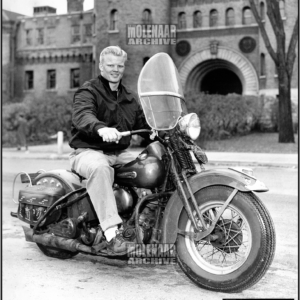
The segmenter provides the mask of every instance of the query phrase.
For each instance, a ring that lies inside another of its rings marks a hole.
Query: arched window
[[[151,24],[152,22],[151,10],[147,9],[146,8],[143,12],[143,18],[142,16],[143,22],[143,24]]]
[[[97,15],[93,14],[93,34],[97,33],[96,32],[96,16]]]
[[[232,8],[228,8],[226,12],[226,24],[227,26],[231,26],[235,25],[235,14],[233,9]]]
[[[252,23],[252,12],[250,8],[251,7],[245,7],[243,10],[243,15],[242,24],[247,25],[253,24]]]
[[[111,11],[110,18],[110,28],[108,29],[113,30],[117,30],[118,28],[117,24],[118,22],[118,11],[114,9],[114,10]]]
[[[211,10],[210,13],[210,27],[216,27],[218,24],[218,11],[214,9],[215,10]]]
[[[198,28],[202,26],[202,15],[200,11],[196,11],[195,13],[194,11],[193,20],[193,26],[194,28]]]
[[[260,76],[265,76],[266,74],[266,69],[265,54],[263,53],[261,53],[260,58]]]
[[[280,13],[282,18],[285,18],[286,17],[285,10],[285,4],[284,0],[280,0],[279,3]]]
[[[260,16],[262,21],[266,20],[265,19],[265,6],[264,2],[261,2],[260,5]]]
[[[186,27],[186,14],[183,12],[182,12],[178,14],[178,29],[185,29]]]

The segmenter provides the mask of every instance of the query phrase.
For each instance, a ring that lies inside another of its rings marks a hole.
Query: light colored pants
[[[103,231],[122,222],[117,210],[116,202],[112,187],[114,180],[114,169],[112,166],[116,164],[123,164],[135,159],[135,156],[127,150],[111,152],[107,153],[100,150],[96,150],[87,148],[79,148],[72,152],[69,157],[72,169],[73,169],[79,174],[87,179],[87,191],[93,204],[96,213]]]

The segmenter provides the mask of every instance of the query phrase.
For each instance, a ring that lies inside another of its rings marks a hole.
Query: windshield
[[[187,113],[184,97],[179,75],[175,65],[169,55],[165,53],[158,53],[149,59],[141,71],[138,81],[138,92],[143,110],[148,124],[155,130],[169,130],[175,127],[179,118]]]

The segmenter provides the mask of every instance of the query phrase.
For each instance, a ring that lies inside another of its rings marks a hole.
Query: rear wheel
[[[56,175],[45,173],[44,173],[35,178],[34,184],[49,187],[64,187],[67,193],[73,190],[68,186]],[[39,248],[46,256],[61,259],[69,259],[77,255],[80,252],[74,252],[62,249],[56,248],[50,246],[46,246],[42,244],[38,243],[36,243]],[[50,221],[54,221],[57,222],[62,220],[62,218],[61,213],[56,213],[57,217]],[[76,193],[75,195],[71,197],[77,197]],[[47,229],[45,225],[43,229]],[[64,218],[66,217],[65,215]],[[32,225],[31,228],[33,227]]]
[[[61,259],[69,259],[77,255],[80,252],[73,252],[52,247],[43,245],[38,243],[36,243],[39,248],[46,256]]]
[[[77,255],[80,252],[74,252],[57,248],[52,247],[43,245],[44,244],[37,243],[36,244],[39,248],[46,256],[61,259],[69,259]],[[32,224],[29,228],[33,228]]]
[[[268,212],[262,203],[254,194],[238,192],[218,221],[212,234],[219,237],[214,241],[203,240],[196,242],[187,236],[178,235],[177,243],[178,261],[180,266],[189,278],[202,288],[222,292],[239,292],[250,287],[260,280],[269,267],[274,257],[275,245],[275,233],[273,223]],[[232,192],[232,188],[221,186],[213,186],[201,190],[195,194],[196,199],[204,219],[209,227],[221,207]],[[194,232],[194,228],[184,209],[179,220],[179,229],[190,232]]]

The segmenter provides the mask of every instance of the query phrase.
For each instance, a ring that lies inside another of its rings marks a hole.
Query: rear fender
[[[192,176],[188,179],[192,190],[194,194],[200,190],[206,187],[217,185],[221,185],[228,186],[243,192],[252,192],[246,186],[245,179],[247,176],[246,174],[242,174],[230,169],[216,169],[210,170],[203,171]],[[180,198],[177,191],[175,191],[169,200],[165,209],[163,218],[162,223],[162,238],[161,243],[173,244],[176,242],[178,226],[179,217],[181,212],[184,207]],[[183,184],[184,189],[187,195],[188,193],[185,183]]]
[[[51,176],[59,180],[63,185],[66,191],[66,193],[73,191],[82,187],[84,187],[84,185],[80,180],[78,176],[72,172],[68,170],[62,169],[58,169],[49,171],[46,172],[41,174],[35,178],[35,185],[40,180],[45,177]]]
[[[66,193],[68,193],[78,189],[86,186],[86,179],[81,182],[79,176],[68,170],[60,169],[56,169],[58,170],[53,170],[43,173],[36,177],[34,183],[36,184],[40,181],[44,180],[48,177],[56,178],[60,182],[64,188]],[[97,216],[89,196],[88,196],[69,207],[68,208],[68,216],[73,218],[77,218],[81,214],[84,212],[87,212],[89,217],[89,221],[93,220],[97,220]],[[69,199],[71,200],[77,197],[77,193]]]

